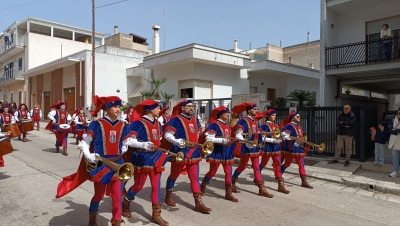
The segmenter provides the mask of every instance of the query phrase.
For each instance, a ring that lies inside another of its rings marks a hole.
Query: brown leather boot
[[[276,179],[278,182],[278,192],[285,193],[283,194],[288,194],[291,192],[285,188],[284,183],[284,179]]]
[[[239,202],[239,200],[232,195],[232,185],[230,184],[226,184],[225,186],[226,190],[225,197],[226,200],[229,200],[233,202]]]
[[[166,189],[166,195],[165,202],[168,206],[175,207],[176,205],[176,204],[173,200],[172,195],[172,191],[174,190],[170,189]]]
[[[122,207],[122,216],[127,217],[125,218],[130,218],[131,216],[130,206],[131,200],[129,200],[125,197],[123,198]]]
[[[201,186],[201,196],[205,196],[205,190],[208,183],[204,181],[202,181]]]
[[[78,139],[77,141],[76,139],[76,145],[80,144],[79,143]]]
[[[56,153],[59,153],[59,146],[56,146]]]
[[[63,154],[64,156],[68,156],[67,149],[67,147],[63,147]]]
[[[264,185],[264,181],[259,181],[258,180],[257,185],[259,189],[259,194],[257,195],[266,197],[270,198],[273,198],[274,196],[274,195],[270,193],[265,189],[263,185]]]
[[[21,136],[18,136],[18,140],[21,141]]]
[[[203,213],[207,213],[212,211],[212,209],[205,206],[202,201],[201,194],[199,193],[193,193],[193,196],[195,200],[195,211]]]
[[[241,192],[237,190],[236,187],[236,183],[238,180],[238,178],[234,178],[233,176],[232,181],[232,192],[235,193],[239,193]]]
[[[151,222],[155,223],[162,226],[169,226],[169,223],[167,221],[163,220],[160,214],[161,214],[161,204],[154,204],[153,202],[152,206],[152,210],[153,209]]]
[[[119,220],[115,219],[112,218],[110,222],[111,222],[112,226],[121,226],[121,223],[125,223],[123,219],[117,219]]]
[[[88,226],[98,226],[97,223],[97,216],[98,212],[90,212],[89,210],[89,222]]]
[[[301,177],[300,175],[302,182],[301,187],[310,188],[308,189],[313,189],[314,187],[308,184],[307,180],[307,176],[306,175],[302,175]]]
[[[26,139],[26,137],[23,137],[22,141],[24,142],[28,141]]]

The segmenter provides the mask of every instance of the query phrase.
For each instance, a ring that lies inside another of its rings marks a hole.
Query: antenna
[[[164,38],[163,51],[165,51],[166,36],[166,8],[167,0],[165,0],[164,9]]]
[[[267,35],[266,33],[267,37],[267,44],[269,42],[268,38],[269,39],[268,35],[269,37],[268,32],[268,20],[262,20],[262,22],[266,22],[266,29]]]

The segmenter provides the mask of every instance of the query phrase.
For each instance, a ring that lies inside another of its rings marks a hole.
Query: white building
[[[320,82],[321,98],[321,105],[328,106],[347,104],[372,104],[378,106],[378,114],[385,110],[394,110],[400,105],[395,95],[400,93],[400,65],[399,54],[400,16],[399,12],[400,6],[400,1],[394,0],[321,0],[321,78]],[[385,41],[379,38],[383,24],[388,24],[392,32],[392,38]],[[350,95],[343,93],[342,86],[354,87],[363,91],[361,96]],[[390,42],[389,58],[386,57],[384,43]]]
[[[24,78],[23,74],[31,69],[41,65],[64,57],[85,49],[91,49],[91,31],[84,29],[49,21],[30,17],[22,21],[18,21],[14,23],[2,32],[0,36],[0,65],[2,69],[1,73],[0,86],[2,90],[1,100],[9,102],[29,102],[29,80]],[[104,34],[100,33],[96,33],[95,44],[98,46],[104,44]]]

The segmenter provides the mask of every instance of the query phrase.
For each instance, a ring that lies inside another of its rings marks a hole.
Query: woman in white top
[[[384,40],[382,46],[383,44],[383,50],[385,57],[386,60],[389,61],[391,60],[392,50],[392,40],[390,39],[391,37],[391,29],[390,29],[388,24],[384,24],[382,27],[380,38],[383,39],[387,39],[385,40]]]

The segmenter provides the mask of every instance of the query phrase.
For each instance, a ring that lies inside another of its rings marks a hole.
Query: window
[[[23,70],[23,58],[22,57],[18,59],[18,70]]]

